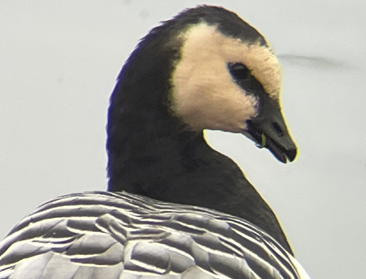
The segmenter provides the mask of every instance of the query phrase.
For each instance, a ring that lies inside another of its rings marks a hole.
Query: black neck
[[[202,132],[198,133],[189,131],[182,121],[173,115],[169,108],[170,74],[173,70],[174,61],[179,55],[179,46],[168,55],[166,51],[162,55],[149,44],[142,42],[128,60],[121,73],[111,98],[111,103],[108,115],[107,138],[108,161],[109,191],[119,191],[123,190],[164,201],[201,206],[241,217],[260,227],[281,243],[291,253],[291,249],[281,228],[274,214],[252,185],[247,181],[239,167],[229,158],[211,149],[204,140]],[[142,63],[149,60],[148,64]]]

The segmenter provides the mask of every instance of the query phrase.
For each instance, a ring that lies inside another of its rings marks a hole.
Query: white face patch
[[[219,32],[215,26],[209,26],[205,22],[183,31],[179,39],[183,39],[183,46],[181,50],[181,58],[177,63],[172,76],[173,89],[172,93],[173,101],[173,111],[195,130],[212,129],[238,133],[243,131],[246,127],[246,121],[256,116],[256,104],[258,100],[252,95],[248,94],[239,86],[235,82],[229,72],[227,66],[228,62],[244,64],[250,70],[252,74],[262,85],[271,98],[278,99],[281,86],[281,69],[278,61],[274,54],[267,47],[256,44],[249,45],[241,40],[228,37]]]

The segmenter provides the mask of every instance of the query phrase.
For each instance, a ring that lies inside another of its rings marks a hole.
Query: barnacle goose
[[[287,130],[280,108],[281,69],[278,62],[266,39],[255,29],[232,12],[213,6],[200,6],[182,12],[174,18],[153,29],[140,42],[123,67],[111,97],[107,127],[108,173],[109,179],[108,192],[91,192],[62,196],[44,204],[14,227],[0,245],[0,279],[34,279],[169,278],[268,278],[310,278],[294,258],[289,244],[273,212],[232,160],[210,148],[203,137],[203,129],[212,129],[244,134],[259,146],[268,148],[280,162],[293,161],[296,155],[296,148]]]

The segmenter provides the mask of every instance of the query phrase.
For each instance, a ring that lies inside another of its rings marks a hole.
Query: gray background
[[[259,29],[269,40],[279,55],[284,68],[283,107],[289,126],[300,149],[298,159],[292,164],[284,165],[276,161],[268,151],[258,149],[243,136],[210,131],[207,137],[212,146],[234,158],[242,167],[248,177],[271,205],[281,220],[298,258],[313,278],[365,278],[366,180],[365,104],[366,78],[366,8],[365,1],[281,1],[237,0],[205,2],[224,6],[235,11]],[[109,96],[120,68],[139,39],[161,20],[168,19],[184,8],[203,3],[196,1],[114,1],[110,0],[58,1],[0,1],[0,239],[4,236],[15,223],[40,204],[61,194],[97,189],[102,190],[106,188],[105,122]]]

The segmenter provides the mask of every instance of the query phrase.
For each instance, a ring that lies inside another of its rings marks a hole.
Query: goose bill
[[[283,163],[291,162],[295,159],[297,154],[297,150],[296,146],[287,131],[283,131],[283,135],[278,135],[274,130],[272,124],[266,123],[268,121],[259,121],[251,120],[247,122],[247,130],[242,133],[253,140],[256,144],[258,148],[267,148],[279,161]]]

